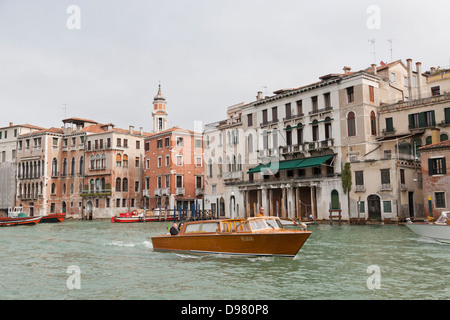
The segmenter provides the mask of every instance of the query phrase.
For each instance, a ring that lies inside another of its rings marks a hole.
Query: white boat
[[[408,219],[406,226],[415,233],[421,236],[433,239],[442,242],[450,243],[450,221],[447,214],[450,214],[450,211],[444,211],[436,222],[425,222],[413,223]]]

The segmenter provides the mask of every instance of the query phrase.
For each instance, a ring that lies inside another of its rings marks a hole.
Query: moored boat
[[[167,221],[179,220],[179,217],[177,216],[174,218],[173,214],[169,215],[164,214],[160,214],[160,212],[148,212],[144,214],[144,210],[133,210],[132,212],[126,213],[121,213],[118,217],[114,215],[111,219],[111,223],[129,223],[144,222]]]
[[[42,216],[40,223],[50,223],[59,222],[63,222],[63,221],[65,217],[66,213],[54,213],[56,214],[51,214],[44,216]]]
[[[441,213],[441,215],[436,222],[416,222],[412,223],[409,219],[406,225],[410,230],[419,235],[425,237],[430,238],[442,242],[450,243],[450,220],[447,215],[450,214],[450,211],[446,211]]]
[[[28,225],[35,225],[40,222],[41,218],[41,216],[37,216],[39,217],[1,217],[0,220],[0,226],[3,227],[9,226]]]
[[[155,236],[151,238],[154,250],[186,251],[196,253],[208,253],[232,255],[259,256],[277,256],[293,258],[301,248],[310,235],[312,231],[300,230],[286,230],[282,226],[278,217],[266,217],[264,216],[245,219],[236,219],[197,221],[185,223],[177,235],[172,236],[167,234],[163,235]]]

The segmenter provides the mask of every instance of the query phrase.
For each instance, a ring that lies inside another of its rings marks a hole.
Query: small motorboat
[[[64,219],[66,215],[66,213],[57,213],[53,214],[49,214],[45,216],[42,216],[40,223],[48,223],[63,222]]]
[[[3,227],[9,226],[28,225],[35,225],[40,222],[41,218],[41,216],[35,217],[31,217],[25,216],[27,217],[20,216],[22,217],[1,217],[0,220],[0,226]]]
[[[412,222],[408,217],[406,225],[410,230],[419,235],[425,237],[430,238],[442,242],[450,243],[450,220],[448,217],[450,211],[444,211],[439,218],[435,222],[431,221],[421,222]]]
[[[243,219],[209,220],[189,222],[184,224],[177,235],[173,235],[167,234],[155,236],[151,238],[154,250],[188,251],[194,253],[208,253],[232,255],[257,256],[276,256],[293,258],[298,252],[311,234],[311,231],[307,231],[305,225],[303,230],[290,230],[284,229],[278,217],[268,216]]]
[[[145,215],[143,209],[137,209],[127,213],[121,213],[118,217],[114,215],[111,219],[111,223],[126,223],[145,222],[168,221],[173,221],[174,219],[173,214],[169,215],[164,214],[164,210],[161,215],[160,212],[146,212]],[[179,220],[179,216],[175,216],[175,220]]]

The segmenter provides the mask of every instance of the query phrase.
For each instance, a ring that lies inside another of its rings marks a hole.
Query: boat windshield
[[[213,233],[217,232],[219,227],[219,223],[217,222],[209,222],[205,223],[199,223],[187,224],[186,226],[185,233]]]
[[[273,228],[274,229],[282,228],[282,226],[280,222],[278,221],[280,220],[272,219],[266,219],[265,221],[269,227]]]
[[[449,218],[447,216],[447,212],[442,212],[441,215],[436,222],[436,224],[447,224],[449,220]]]

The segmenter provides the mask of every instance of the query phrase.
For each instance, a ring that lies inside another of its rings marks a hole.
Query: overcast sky
[[[130,125],[152,131],[151,108],[160,81],[168,103],[168,125],[194,129],[194,121],[201,121],[205,124],[225,119],[227,107],[237,103],[254,101],[258,90],[270,95],[278,89],[302,86],[316,81],[324,74],[341,72],[344,65],[356,70],[364,69],[374,62],[373,47],[369,39],[375,39],[375,60],[391,61],[390,43],[386,40],[392,39],[392,60],[412,58],[414,63],[421,60],[423,72],[434,66],[447,67],[450,63],[450,0],[412,1],[318,0],[312,1],[290,0],[127,0],[22,0],[0,0],[0,126],[28,123],[46,127],[60,127],[65,116],[91,119],[101,123],[114,123],[117,127],[126,128]],[[67,8],[75,4],[80,10],[78,15]]]

